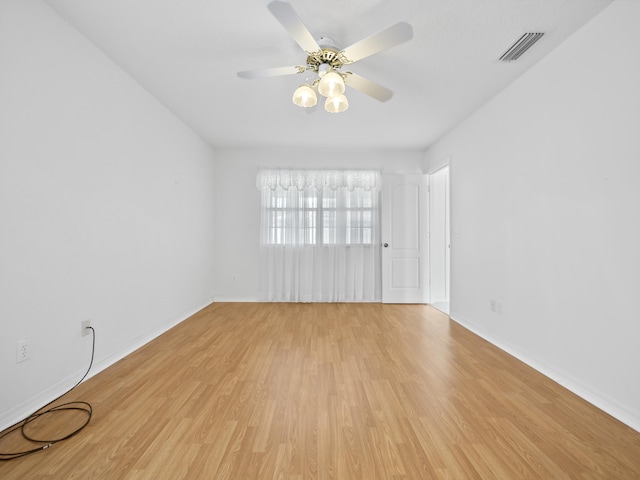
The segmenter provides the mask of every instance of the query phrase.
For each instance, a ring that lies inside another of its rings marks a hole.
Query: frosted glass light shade
[[[345,88],[344,80],[342,79],[341,75],[334,71],[330,71],[323,76],[320,81],[318,85],[318,89],[319,93],[326,97],[332,97],[344,94]]]
[[[296,89],[293,95],[293,103],[298,106],[307,108],[315,106],[317,103],[317,97],[315,91],[308,85],[302,85]]]
[[[339,113],[344,111],[348,109],[348,101],[345,95],[336,95],[338,96],[333,96],[326,99],[325,104],[325,111],[332,113]]]

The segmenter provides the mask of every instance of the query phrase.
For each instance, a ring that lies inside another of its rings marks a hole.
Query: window
[[[303,192],[284,190],[278,187],[267,195],[267,205],[265,209],[267,234],[264,238],[266,244],[277,245],[293,244],[299,242],[308,245],[327,245],[352,244],[369,245],[373,243],[374,213],[374,196],[378,195],[378,191],[363,191],[339,192],[335,190],[321,190],[309,189]]]
[[[375,301],[380,299],[380,249],[378,227],[378,200],[380,185],[380,173],[371,171],[273,170],[263,170],[258,173],[257,185],[262,194],[260,276],[260,299],[264,301],[328,302],[339,301]]]

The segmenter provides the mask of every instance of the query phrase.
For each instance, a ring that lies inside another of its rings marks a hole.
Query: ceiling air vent
[[[545,33],[538,32],[536,33],[526,33],[521,36],[499,59],[501,61],[508,62],[515,61],[543,36]]]

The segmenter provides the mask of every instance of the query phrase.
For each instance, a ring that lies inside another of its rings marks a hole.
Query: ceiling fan
[[[413,37],[413,27],[405,22],[399,22],[344,49],[337,47],[332,39],[325,37],[315,40],[291,4],[285,1],[275,0],[268,3],[268,9],[284,27],[296,42],[307,54],[306,64],[293,66],[262,69],[238,72],[238,77],[251,79],[307,73],[306,82],[294,91],[293,102],[298,106],[308,108],[315,107],[317,103],[316,91],[325,97],[325,109],[332,113],[344,112],[349,106],[345,94],[345,84],[381,102],[389,100],[393,94],[391,90],[349,71],[342,71],[343,67],[370,56],[408,41]]]

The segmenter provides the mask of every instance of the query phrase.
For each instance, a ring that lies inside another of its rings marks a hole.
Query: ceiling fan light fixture
[[[348,109],[348,101],[345,95],[341,94],[336,96],[328,97],[325,102],[325,110],[330,113],[339,113],[343,112]]]
[[[345,91],[345,84],[343,79],[341,75],[335,71],[331,71],[322,76],[318,85],[318,89],[319,93],[328,98],[343,95]]]
[[[304,84],[297,88],[294,93],[292,99],[294,104],[301,107],[308,108],[315,106],[317,103],[317,96],[314,90],[308,84]]]

